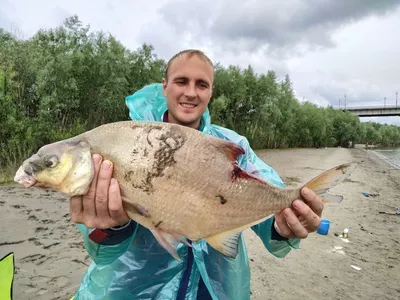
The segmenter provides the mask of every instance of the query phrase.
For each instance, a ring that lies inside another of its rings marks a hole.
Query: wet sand
[[[323,216],[331,221],[330,233],[326,236],[312,234],[301,243],[301,249],[292,251],[289,255],[282,259],[275,258],[264,248],[257,236],[249,229],[245,232],[252,274],[252,299],[374,299],[400,299],[400,216],[378,214],[379,211],[393,211],[400,206],[398,198],[400,190],[400,171],[380,159],[370,151],[359,149],[328,148],[319,149],[273,150],[259,153],[260,157],[276,169],[288,185],[296,185],[306,181],[324,170],[344,162],[355,161],[363,162],[349,179],[333,189],[332,193],[341,194],[346,199],[340,204],[326,205]],[[13,250],[15,254],[16,273],[14,283],[14,299],[68,299],[78,285],[84,272],[91,261],[83,248],[81,236],[69,217],[68,199],[58,193],[35,190],[26,190],[15,184],[0,186],[0,258]],[[342,232],[345,227],[350,229],[348,244],[334,234]],[[362,192],[380,195],[374,197],[365,197]],[[335,246],[343,247],[342,251],[334,251]],[[351,265],[361,268],[361,270],[352,269]]]

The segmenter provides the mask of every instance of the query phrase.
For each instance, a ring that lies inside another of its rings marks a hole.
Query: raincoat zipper
[[[193,264],[193,254],[192,249],[188,247],[188,252],[186,269],[183,276],[178,290],[178,294],[176,300],[184,300],[185,298],[189,282],[189,280]],[[191,240],[187,241],[191,244]]]

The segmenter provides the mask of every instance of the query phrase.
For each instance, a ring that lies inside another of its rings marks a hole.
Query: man
[[[213,249],[203,240],[192,243],[192,247],[182,244],[178,245],[178,253],[183,262],[178,262],[163,248],[159,245],[150,231],[130,220],[123,209],[117,181],[112,178],[112,163],[108,161],[101,162],[101,158],[94,154],[96,176],[90,190],[84,197],[75,197],[71,199],[71,217],[73,222],[77,223],[84,237],[85,247],[93,261],[83,279],[80,287],[75,296],[75,300],[82,299],[250,299],[250,272],[243,237],[240,237],[239,252],[235,259],[228,258]],[[273,184],[284,187],[283,183],[275,171],[257,157],[245,138],[230,130],[210,124],[210,117],[207,107],[211,98],[214,80],[213,64],[206,55],[196,50],[186,50],[175,55],[168,63],[162,86],[157,84],[147,86],[125,99],[132,119],[177,123],[224,139],[228,139],[242,146],[246,152],[238,160],[239,166],[249,172],[258,172],[259,176]],[[252,227],[270,253],[278,257],[284,257],[293,248],[298,248],[299,241],[318,228],[323,207],[322,200],[311,191],[302,190],[306,203],[296,200],[292,208],[288,208],[262,223]]]

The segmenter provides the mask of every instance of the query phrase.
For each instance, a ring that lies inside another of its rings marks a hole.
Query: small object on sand
[[[343,232],[343,238],[347,239],[348,238],[348,234],[349,230],[348,228],[345,228]]]
[[[379,214],[383,214],[394,215],[400,215],[400,210],[395,210],[397,211],[391,212],[380,211]]]
[[[322,219],[319,228],[317,229],[317,233],[321,235],[327,235],[329,231],[330,225],[330,221],[325,219]]]
[[[373,194],[365,192],[362,192],[362,194],[366,197],[374,197],[379,196],[379,193],[373,193]]]
[[[352,268],[359,271],[361,270],[361,268],[357,266],[353,265],[351,265]]]
[[[341,255],[346,255],[344,251],[342,246],[334,246],[334,248],[332,252],[335,253],[337,253]]]

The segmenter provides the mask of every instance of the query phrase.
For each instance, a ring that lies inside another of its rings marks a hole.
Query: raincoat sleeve
[[[126,252],[133,239],[136,233],[138,225],[134,222],[130,221],[127,225],[121,228],[117,229],[109,229],[105,231],[109,233],[109,237],[102,242],[98,243],[90,239],[89,235],[93,230],[88,228],[82,224],[76,224],[81,233],[83,237],[84,241],[84,246],[88,254],[94,262],[98,265],[106,265],[111,263]]]
[[[243,169],[252,174],[262,178],[275,186],[284,187],[285,186],[282,180],[275,170],[259,158],[251,148],[247,139],[243,137],[239,143],[241,147],[245,150],[245,154],[239,158],[239,166]],[[284,238],[281,240],[272,239],[271,236],[274,230],[273,225],[275,220],[274,216],[261,223],[250,228],[258,235],[269,252],[275,256],[281,258],[286,256],[292,248],[298,249],[300,245],[300,239],[288,239]]]

